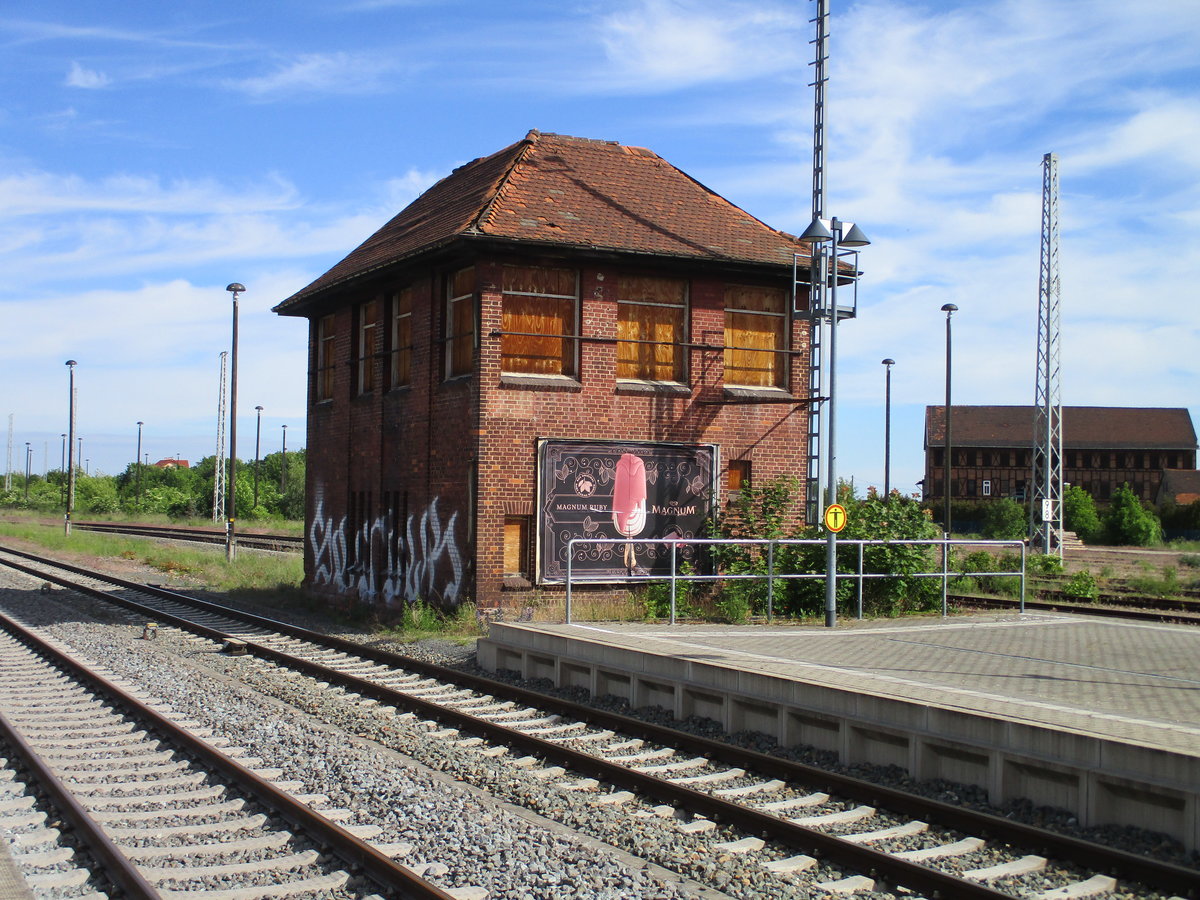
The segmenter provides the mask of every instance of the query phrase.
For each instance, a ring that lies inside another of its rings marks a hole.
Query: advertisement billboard
[[[568,542],[574,538],[626,538],[629,544],[576,545],[571,574],[593,580],[649,574],[668,575],[670,570],[670,544],[634,544],[633,539],[649,539],[703,537],[714,504],[717,446],[655,442],[624,442],[545,439],[539,442],[538,469],[537,573],[539,584],[566,581]],[[676,547],[676,561],[696,563],[695,548]]]

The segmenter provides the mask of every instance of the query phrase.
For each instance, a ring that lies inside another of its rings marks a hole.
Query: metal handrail
[[[718,581],[748,579],[767,579],[767,620],[773,620],[773,589],[775,580],[803,580],[826,579],[826,572],[787,573],[775,571],[775,547],[801,545],[826,546],[825,539],[739,539],[717,538],[576,538],[569,539],[567,546],[565,593],[565,623],[572,624],[573,584],[651,581],[670,581],[670,625],[677,624],[677,581]],[[835,573],[835,579],[854,578],[857,584],[857,618],[863,618],[863,582],[868,579],[899,578],[940,578],[942,582],[942,617],[948,614],[948,583],[951,578],[963,575],[1019,578],[1020,613],[1025,611],[1027,547],[1022,540],[955,540],[942,539],[847,539],[838,541],[838,546],[858,546],[857,571],[852,573]],[[598,545],[668,545],[671,568],[667,574],[585,577],[575,577],[573,573],[574,549],[579,544]],[[767,573],[679,573],[677,550],[682,546],[766,546]],[[863,572],[864,552],[867,546],[922,546],[942,546],[940,571],[898,574]],[[949,567],[951,546],[964,547],[999,547],[1020,548],[1020,570],[987,572],[959,572]]]

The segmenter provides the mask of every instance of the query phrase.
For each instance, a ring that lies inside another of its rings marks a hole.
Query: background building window
[[[379,350],[378,343],[379,339],[378,302],[373,300],[360,305],[358,311],[357,393],[361,395],[373,391],[375,387],[375,360]]]
[[[503,272],[501,363],[502,372],[523,374],[575,376],[576,372],[576,341],[578,314],[578,277],[573,269],[505,266]]]
[[[390,358],[390,386],[394,388],[410,384],[411,380],[412,335],[411,330],[412,308],[412,288],[406,288],[393,296],[391,301]]]
[[[728,285],[725,290],[725,382],[732,385],[785,388],[786,384],[786,333],[787,321],[785,292],[780,288]]]
[[[333,315],[327,315],[317,321],[315,377],[315,392],[317,401],[331,400],[333,396],[335,338]]]
[[[530,518],[525,516],[511,516],[504,519],[504,575],[528,578],[529,574],[530,546],[529,540],[530,528]]]
[[[653,277],[623,276],[618,279],[617,336],[617,377],[627,379],[684,382],[686,378],[686,351],[679,345],[684,342],[686,322],[687,286],[685,280]]]
[[[475,267],[469,267],[452,274],[447,286],[447,376],[453,377],[470,373],[474,370],[475,344]]]

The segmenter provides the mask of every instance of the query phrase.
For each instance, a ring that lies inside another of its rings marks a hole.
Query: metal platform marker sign
[[[825,510],[823,520],[824,526],[827,530],[836,534],[841,532],[846,526],[848,519],[847,513],[845,507],[839,504],[831,504]]]

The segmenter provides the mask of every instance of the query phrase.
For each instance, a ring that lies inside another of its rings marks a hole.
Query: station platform
[[[658,705],[680,717],[701,716],[719,721],[728,732],[763,731],[786,745],[808,745],[837,753],[841,762],[901,766],[916,777],[982,786],[997,805],[1019,798],[1071,811],[1084,824],[1130,824],[1169,834],[1195,850],[1200,840],[1200,630],[1184,626],[1131,623],[1068,615],[1002,613],[930,619],[843,621],[836,627],[778,625],[733,626],[612,623],[495,623],[478,648],[480,665],[626,699],[635,707]]]

